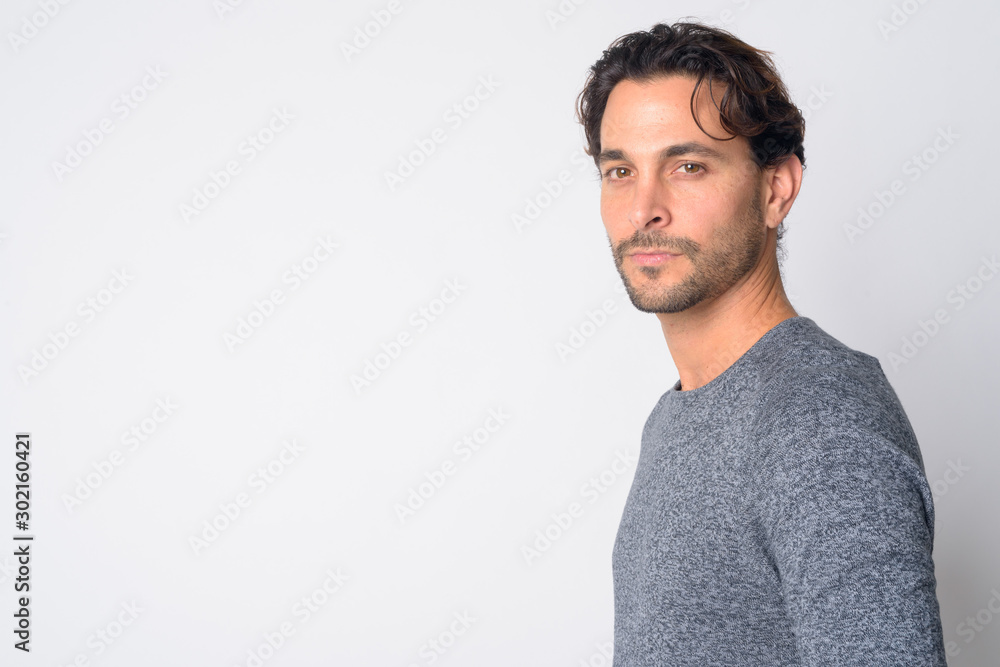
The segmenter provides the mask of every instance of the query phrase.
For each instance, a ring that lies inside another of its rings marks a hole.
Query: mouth
[[[681,256],[680,254],[672,253],[655,249],[651,250],[644,249],[627,255],[636,263],[644,266],[653,265],[657,265],[665,263],[675,259]]]

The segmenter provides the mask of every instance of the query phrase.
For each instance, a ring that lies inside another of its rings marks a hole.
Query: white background
[[[642,426],[656,400],[678,379],[655,317],[635,311],[622,291],[598,211],[599,187],[573,107],[590,66],[619,35],[690,16],[726,28],[773,55],[797,105],[807,114],[806,176],[787,224],[784,281],[795,309],[850,346],[878,357],[914,425],[937,502],[935,557],[944,631],[952,666],[992,665],[1000,644],[1000,535],[997,531],[998,282],[983,262],[1000,252],[996,207],[998,6],[986,1],[804,3],[774,0],[679,2],[490,3],[403,0],[393,15],[385,2],[247,1],[227,12],[209,0],[166,3],[74,0],[47,18],[37,1],[16,0],[2,8],[0,285],[2,309],[3,543],[13,545],[13,434],[32,433],[32,655],[13,650],[13,546],[0,551],[2,664],[252,665],[262,649],[265,665],[427,665],[601,665],[614,622],[610,551],[635,464],[598,491],[587,481],[637,453]],[[474,454],[460,455],[453,444],[486,425],[491,409],[509,415]],[[294,440],[301,452],[264,486],[254,476]],[[420,164],[394,188],[386,180],[412,153]],[[233,159],[239,168],[224,188],[205,187]],[[424,504],[401,519],[398,510],[423,483]],[[319,237],[339,246],[324,262],[310,260]],[[251,314],[277,288],[283,299],[267,317]],[[243,492],[251,502],[231,521],[221,511]],[[546,528],[556,536],[535,558],[524,555]],[[582,508],[568,529],[549,526],[574,503]],[[295,631],[273,652],[265,642],[285,623]],[[359,391],[351,382],[370,362],[382,366]],[[279,132],[267,134],[276,109],[294,117]],[[331,595],[322,590],[330,570],[348,579]],[[403,333],[411,336],[395,357],[377,356]],[[295,605],[310,595],[323,602],[306,618]],[[860,207],[879,214],[853,237]],[[920,326],[941,310],[947,320],[926,336]],[[186,221],[196,190],[213,198]],[[316,269],[295,289],[294,266]],[[249,135],[269,142],[249,160]],[[889,189],[896,179],[906,188],[887,205]],[[614,309],[603,319],[593,314],[609,299]],[[232,344],[242,319],[250,335]],[[178,406],[165,416],[157,400]]]

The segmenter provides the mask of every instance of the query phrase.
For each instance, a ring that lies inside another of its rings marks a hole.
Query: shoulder
[[[912,427],[896,394],[875,357],[847,346],[823,330],[809,318],[799,318],[796,326],[788,328],[777,342],[774,352],[760,368],[757,428],[758,436],[798,450],[801,455],[814,454],[844,442],[883,441],[923,465]]]
[[[783,507],[782,512],[807,505],[820,496],[829,510],[836,503],[847,503],[840,510],[861,511],[851,503],[882,504],[885,508],[900,502],[905,495],[933,531],[933,507],[917,440],[902,405],[875,357],[852,349],[820,329],[811,320],[785,332],[775,353],[760,368],[757,420],[749,438],[757,456],[756,493]],[[813,495],[821,488],[828,488],[829,494]]]

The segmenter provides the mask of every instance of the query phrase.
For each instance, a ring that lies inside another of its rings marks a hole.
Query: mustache
[[[638,233],[620,242],[615,247],[612,243],[612,250],[616,256],[623,256],[631,251],[645,249],[663,249],[672,253],[693,256],[697,255],[700,250],[700,244],[684,237],[664,236],[653,234],[642,234]]]

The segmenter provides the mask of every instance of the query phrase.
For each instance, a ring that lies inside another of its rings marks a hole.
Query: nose
[[[636,231],[651,227],[662,227],[669,223],[670,219],[666,199],[666,191],[658,177],[654,176],[648,176],[643,178],[637,179],[629,212],[629,220]]]

